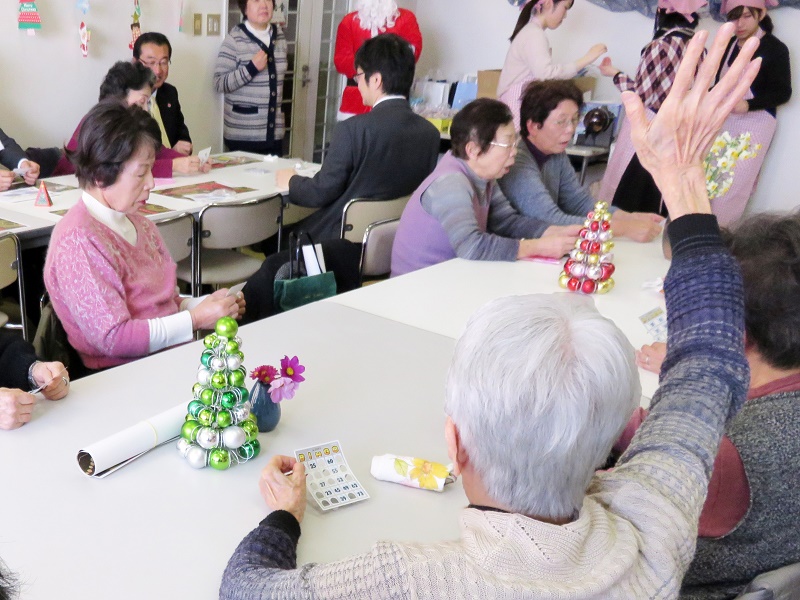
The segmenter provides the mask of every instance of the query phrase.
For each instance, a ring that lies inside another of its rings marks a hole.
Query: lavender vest
[[[422,183],[414,193],[403,211],[394,241],[391,263],[391,277],[400,275],[455,258],[456,254],[450,243],[447,233],[437,219],[425,211],[421,203],[421,198],[425,191],[438,179],[452,173],[463,173],[471,183],[470,175],[471,171],[465,162],[448,152],[440,161],[434,170]],[[479,194],[474,185],[471,201],[479,229],[486,233],[490,202],[492,181],[487,186],[485,203],[481,205]]]

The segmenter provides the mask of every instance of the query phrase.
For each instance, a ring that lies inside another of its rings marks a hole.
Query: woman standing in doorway
[[[287,69],[287,44],[282,30],[271,21],[275,6],[273,0],[236,0],[246,21],[234,28],[226,37],[219,51],[214,74],[214,88],[225,95],[223,138],[228,149],[255,152],[261,154],[283,155],[283,141],[285,130],[284,116],[282,110],[284,76]]]
[[[722,127],[722,131],[728,131],[733,137],[748,131],[751,135],[751,147],[761,146],[755,157],[736,163],[732,186],[728,192],[712,201],[712,210],[717,215],[720,225],[727,226],[737,221],[743,213],[748,201],[755,191],[759,174],[777,126],[776,109],[790,99],[792,91],[789,52],[787,46],[772,34],[773,22],[767,14],[767,7],[777,6],[777,0],[727,0],[722,3],[722,13],[726,15],[727,20],[736,24],[735,35],[729,44],[717,74],[717,82],[726,73],[746,40],[754,36],[760,38],[760,44],[754,56],[762,59],[761,68],[748,93],[736,106]]]
[[[580,70],[593,62],[607,51],[606,45],[600,43],[593,45],[586,54],[574,62],[558,64],[552,62],[552,51],[544,30],[558,28],[566,17],[566,13],[573,6],[573,0],[532,0],[523,7],[515,28],[510,38],[511,44],[506,57],[500,77],[497,90],[497,97],[511,108],[516,130],[520,131],[519,114],[522,92],[530,81],[549,79],[567,79],[575,77]]]

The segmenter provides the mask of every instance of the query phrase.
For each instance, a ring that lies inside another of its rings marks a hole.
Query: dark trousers
[[[614,206],[629,212],[650,212],[667,216],[666,206],[662,207],[661,194],[652,177],[641,164],[635,153],[618,184],[612,203]]]

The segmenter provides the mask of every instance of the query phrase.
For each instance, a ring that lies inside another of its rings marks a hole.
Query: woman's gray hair
[[[594,470],[602,465],[640,399],[641,388],[632,345],[614,323],[599,314],[591,298],[563,293],[550,295],[513,296],[494,300],[475,312],[456,346],[447,381],[445,411],[457,426],[463,448],[491,498],[514,512],[554,519],[572,517],[580,508]]]

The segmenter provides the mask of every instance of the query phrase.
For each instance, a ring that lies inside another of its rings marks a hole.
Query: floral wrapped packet
[[[373,457],[371,467],[371,475],[379,480],[397,483],[410,487],[441,492],[446,484],[454,482],[457,478],[452,472],[452,464],[446,465],[418,458],[388,454]]]

